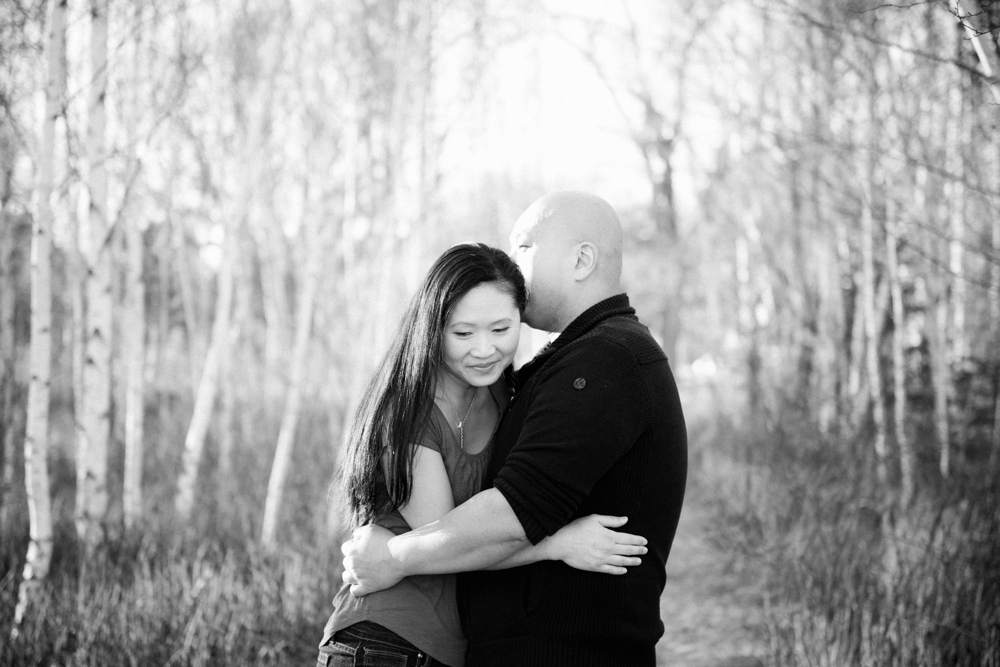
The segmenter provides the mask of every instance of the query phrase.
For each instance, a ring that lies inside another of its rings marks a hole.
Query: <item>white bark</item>
[[[180,141],[174,141],[171,146],[167,183],[165,190],[163,207],[166,214],[164,248],[169,250],[166,255],[171,261],[166,270],[167,275],[173,267],[183,313],[184,328],[188,344],[189,375],[192,397],[197,395],[201,371],[200,366],[206,355],[205,338],[202,333],[201,319],[190,269],[183,217],[177,214],[173,196],[181,173]],[[165,327],[161,334],[166,337],[168,332]],[[168,324],[168,318],[164,318],[161,323]]]
[[[143,515],[142,472],[143,467],[144,437],[146,354],[147,350],[146,291],[143,268],[144,259],[145,197],[141,160],[137,154],[138,126],[143,113],[144,89],[142,83],[148,64],[144,57],[145,7],[143,3],[135,3],[131,9],[131,94],[127,97],[128,108],[122,108],[126,123],[129,160],[132,166],[131,185],[126,192],[119,226],[124,226],[125,274],[123,299],[122,350],[125,380],[124,395],[124,439],[125,455],[122,488],[123,520],[126,529],[132,529],[140,523]]]
[[[72,318],[71,331],[72,388],[74,411],[74,434],[78,442],[83,439],[82,428],[84,387],[83,383],[86,333],[85,284],[85,273],[80,238],[83,226],[77,217],[74,224],[68,261],[71,283],[68,287]]]
[[[267,384],[279,384],[288,377],[284,370],[288,361],[289,333],[291,326],[285,281],[288,275],[286,255],[286,244],[280,229],[275,229],[271,215],[250,222],[250,227],[254,240],[260,264],[260,277],[265,330],[264,351],[265,362],[264,375]]]
[[[980,64],[981,70],[987,79],[987,83],[996,104],[1000,104],[1000,54],[993,45],[983,20],[987,16],[978,0],[952,0],[952,10],[959,17],[967,36],[975,51]]]
[[[304,379],[308,357],[309,343],[311,336],[313,315],[319,275],[320,245],[314,234],[310,234],[309,255],[302,281],[302,291],[298,308],[295,337],[287,396],[269,481],[263,520],[261,542],[270,547],[275,540],[284,488],[292,455],[292,447],[299,417]]]
[[[934,396],[934,421],[939,450],[939,468],[941,476],[947,478],[950,473],[950,453],[949,396],[950,379],[949,347],[947,343],[948,302],[943,293],[939,293],[932,313],[927,317]]]
[[[231,232],[227,230],[218,277],[218,295],[210,345],[198,385],[193,414],[185,440],[181,473],[178,480],[175,508],[179,522],[188,522],[193,509],[198,472],[218,390],[221,356],[227,343],[233,290]]]
[[[111,231],[107,213],[106,127],[107,52],[108,8],[107,0],[90,0],[91,28],[91,74],[87,139],[88,174],[86,192],[88,197],[86,233],[82,236],[86,274],[86,328],[84,346],[83,387],[80,437],[78,444],[76,525],[78,536],[88,548],[103,540],[103,523],[108,507],[107,477],[111,402],[111,340],[113,317]]]
[[[233,385],[233,376],[231,352],[231,346],[232,340],[228,340],[225,348],[221,351],[219,369],[220,396],[219,417],[220,424],[218,465],[220,482],[219,487],[219,504],[225,503],[230,496],[233,454],[235,449],[235,440],[233,428],[236,409],[235,392]],[[237,321],[231,329],[239,331],[240,325]]]
[[[898,257],[898,222],[895,218],[895,205],[888,204],[887,209],[886,231],[887,235],[887,266],[892,304],[893,328],[892,344],[894,397],[893,416],[895,435],[900,458],[901,480],[901,503],[903,507],[910,507],[915,493],[916,457],[906,431],[907,398],[906,391],[906,364],[904,343],[906,324]]]
[[[994,342],[993,346],[995,362],[1000,364],[1000,215],[993,217],[992,228],[992,241],[993,261],[991,267],[990,302],[990,328]],[[991,468],[995,469],[1000,458],[1000,389],[998,389],[995,399],[994,417],[992,435],[993,443],[990,460]],[[997,161],[998,171],[1000,171],[1000,145],[997,145]],[[1000,368],[996,371],[1000,374]]]
[[[15,637],[28,607],[48,573],[52,555],[52,518],[48,471],[47,467],[51,360],[51,236],[53,224],[53,212],[50,199],[53,193],[55,158],[55,122],[63,112],[66,85],[65,64],[65,34],[66,0],[58,0],[49,4],[47,47],[48,64],[45,111],[42,125],[32,232],[31,263],[31,313],[30,380],[28,396],[25,444],[25,480],[29,512],[30,540],[14,620]]]
[[[15,287],[10,269],[11,250],[13,239],[6,209],[9,193],[7,186],[11,174],[0,173],[0,240],[0,418],[2,422],[0,446],[0,532],[8,524],[9,500],[13,484],[15,446],[13,437],[16,426],[14,422],[22,412],[15,404],[15,363],[14,310]]]
[[[12,251],[15,242],[13,236],[12,224],[7,217],[7,205],[9,194],[6,185],[11,175],[7,173],[0,173],[0,384],[6,391],[5,395],[9,396],[10,382],[15,364],[14,312],[16,288],[10,267]],[[7,412],[2,412],[0,418],[8,418]]]
[[[874,256],[874,222],[871,206],[871,195],[866,181],[861,213],[862,229],[862,259],[863,265],[862,296],[864,320],[866,363],[869,393],[875,430],[874,448],[875,452],[877,477],[883,488],[887,488],[888,478],[887,461],[886,430],[879,352],[880,321],[876,319],[876,314],[879,310],[876,306]]]
[[[123,517],[126,528],[132,528],[138,524],[142,516],[142,467],[143,463],[146,336],[145,285],[143,274],[143,238],[138,219],[134,218],[125,222],[127,234],[127,256],[125,294],[125,313],[123,331],[123,350],[126,368],[125,429],[125,458],[123,482]]]
[[[182,221],[179,216],[174,216],[172,209],[172,198],[168,191],[167,197],[168,203],[167,207],[173,245],[173,254],[176,265],[176,274],[184,316],[185,330],[187,336],[190,365],[190,376],[193,395],[197,396],[200,376],[204,373],[204,369],[199,370],[198,365],[201,359],[207,357],[202,335],[198,305],[195,298],[194,283],[192,279]],[[170,189],[174,186],[174,179],[171,178]]]
[[[961,152],[962,146],[969,145],[963,113],[963,91],[959,80],[955,80],[949,95],[949,117],[946,135],[946,169],[951,176],[946,191],[948,210],[949,237],[948,266],[952,280],[951,291],[951,317],[949,337],[953,363],[961,364],[968,354],[965,330],[966,285],[964,267],[965,225],[965,211],[964,160]]]

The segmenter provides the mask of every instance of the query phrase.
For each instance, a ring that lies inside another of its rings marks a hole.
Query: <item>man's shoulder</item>
[[[612,321],[620,318],[609,318],[558,351],[546,366],[543,376],[547,377],[577,370],[606,375],[627,383],[630,376],[641,373],[641,367],[654,362],[666,362],[667,358],[646,327],[633,318],[624,318],[620,321]]]
[[[614,316],[602,321],[589,332],[573,343],[579,343],[584,349],[590,348],[591,352],[597,354],[608,354],[613,348],[640,365],[661,361],[666,361],[667,357],[646,326],[633,316]]]

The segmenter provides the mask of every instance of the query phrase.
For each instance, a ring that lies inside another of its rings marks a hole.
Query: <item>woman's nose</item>
[[[477,356],[482,357],[487,357],[491,355],[495,346],[489,336],[475,336],[472,352]]]

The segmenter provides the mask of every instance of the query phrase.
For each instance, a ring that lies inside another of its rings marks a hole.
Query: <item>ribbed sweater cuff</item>
[[[515,486],[501,476],[494,481],[494,487],[501,492],[511,507],[522,526],[528,539],[535,546],[550,534],[542,524],[530,513],[526,509],[520,494]],[[504,469],[501,473],[513,475],[508,469]]]

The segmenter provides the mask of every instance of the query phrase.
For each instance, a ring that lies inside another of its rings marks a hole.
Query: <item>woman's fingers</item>
[[[622,544],[616,544],[613,549],[613,553],[616,555],[622,555],[629,556],[644,555],[648,551],[646,546]]]
[[[621,517],[606,515],[592,515],[602,526],[610,528],[616,528],[621,526],[628,522],[627,517]]]
[[[615,532],[614,538],[616,542],[620,544],[637,545],[644,545],[648,542],[644,537],[627,533]]]
[[[634,567],[641,564],[641,557],[616,554],[611,554],[606,557],[601,565],[603,567],[624,569],[630,567]]]

